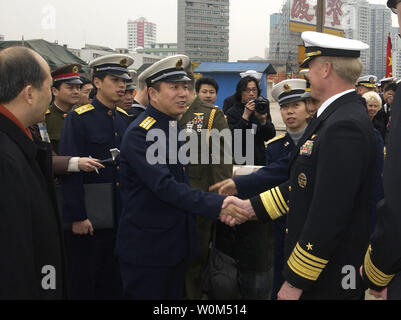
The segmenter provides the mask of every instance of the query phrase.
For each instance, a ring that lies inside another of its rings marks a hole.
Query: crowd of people
[[[196,78],[191,61],[184,55],[168,57],[152,65],[140,74],[129,70],[134,61],[129,55],[115,54],[95,59],[90,63],[91,79],[81,76],[82,65],[70,64],[51,71],[46,61],[37,53],[24,47],[11,47],[0,52],[0,215],[0,250],[7,259],[0,266],[0,299],[145,300],[202,300],[217,297],[210,286],[205,286],[205,271],[209,265],[211,245],[233,259],[238,272],[239,293],[222,287],[218,297],[224,300],[364,299],[368,287],[376,297],[395,299],[401,298],[397,236],[400,232],[399,201],[395,188],[399,175],[400,92],[396,79],[388,78],[379,81],[375,75],[362,76],[361,51],[369,48],[362,42],[306,31],[302,36],[306,49],[302,77],[276,83],[270,93],[279,106],[286,133],[277,136],[270,112],[270,103],[261,93],[262,75],[252,70],[242,73],[233,95],[225,100],[222,109],[215,105],[220,85],[212,78]],[[250,165],[258,167],[252,174],[233,176],[234,152],[227,144],[242,149],[242,158],[248,158],[250,136],[253,146]],[[197,140],[198,158],[184,163],[179,156],[187,143],[179,138],[182,132]],[[212,132],[232,132],[231,141],[212,139]],[[401,1],[388,1],[395,14],[401,9]],[[150,161],[151,152],[157,161]]]

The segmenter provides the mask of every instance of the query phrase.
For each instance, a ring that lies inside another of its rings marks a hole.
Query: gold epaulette
[[[140,127],[148,131],[156,122],[157,121],[153,118],[149,116],[149,117],[146,118],[140,125]]]
[[[286,134],[284,134],[279,136],[278,136],[268,141],[266,145],[268,145],[274,142],[282,139],[285,138]]]
[[[81,115],[87,112],[91,111],[95,109],[95,107],[89,104],[88,105],[82,106],[74,110],[78,115]]]
[[[115,109],[120,112],[121,113],[122,113],[127,116],[129,116],[127,112],[124,110],[118,107]]]

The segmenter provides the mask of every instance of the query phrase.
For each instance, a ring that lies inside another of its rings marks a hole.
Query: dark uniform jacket
[[[195,99],[189,108],[179,121],[179,125],[182,130],[192,130],[198,134],[198,151],[199,156],[198,160],[199,164],[190,164],[189,171],[190,184],[192,188],[200,189],[207,192],[210,186],[232,177],[233,166],[229,164],[224,164],[224,141],[220,140],[220,164],[213,165],[211,155],[209,158],[209,164],[201,164],[201,143],[206,143],[201,141],[201,135],[198,129],[205,130],[217,129],[219,132],[225,129],[229,129],[227,122],[222,111],[217,107],[212,106],[197,97]],[[212,148],[212,144],[208,142],[211,151]]]
[[[2,255],[2,261],[0,265],[0,299],[66,299],[66,287],[65,252],[53,181],[50,144],[41,142],[33,143],[16,124],[4,116],[0,114],[0,212],[1,216],[0,231],[0,251]],[[49,273],[45,266],[54,267],[56,279],[54,290],[45,290],[41,283],[50,284],[45,278]]]
[[[377,225],[365,257],[364,266],[364,279],[370,288],[380,290],[386,288],[396,274],[401,271],[401,201],[400,190],[399,186],[401,179],[401,167],[400,163],[401,155],[401,146],[400,142],[401,132],[401,91],[399,88],[396,93],[393,105],[389,139],[388,141],[383,180],[385,200],[379,204]]]
[[[63,126],[60,139],[60,155],[64,156],[81,157],[91,157],[102,160],[111,159],[110,149],[120,148],[122,138],[128,126],[128,116],[126,112],[120,108],[110,109],[95,98],[90,105],[83,106],[68,114]],[[98,175],[96,172],[87,173],[85,172],[74,173],[64,177],[62,180],[63,192],[63,217],[65,222],[68,223],[83,221],[87,219],[87,215],[85,206],[84,189],[84,184],[101,184],[110,183],[114,184],[115,212],[115,218],[117,222],[121,211],[121,204],[119,188],[120,183],[119,170],[119,166],[108,166],[104,169],[100,170]]]
[[[49,136],[53,149],[53,150],[57,155],[59,152],[59,147],[61,130],[63,125],[64,119],[65,119],[67,115],[68,114],[57,107],[56,107],[54,103],[50,106],[50,107],[46,114],[46,125]]]
[[[177,120],[168,116],[149,105],[144,113],[134,122],[129,127],[122,143],[121,156],[121,187],[123,204],[124,208],[121,219],[117,239],[117,253],[122,261],[139,266],[175,266],[189,259],[196,257],[199,253],[199,242],[196,229],[196,215],[201,215],[213,220],[217,219],[221,210],[224,197],[216,194],[206,193],[189,187],[188,168],[172,158],[169,153],[170,147],[173,153],[177,153],[182,143],[177,143],[179,130]],[[148,133],[155,134],[163,132],[166,136],[166,141],[161,141],[156,147],[153,139],[147,140]],[[154,155],[157,146],[159,155],[165,154],[159,162],[153,163],[147,157],[148,152]],[[160,129],[155,132],[151,129]]]
[[[290,164],[291,168],[289,181],[250,200],[260,220],[276,219],[289,212],[287,219],[284,278],[292,285],[303,290],[302,299],[356,299],[364,297],[364,288],[358,274],[369,240],[369,200],[371,196],[375,176],[376,148],[376,139],[366,109],[354,91],[337,99],[316,119],[311,123],[296,149]],[[353,268],[355,288],[344,286],[344,279],[349,273],[348,268]]]
[[[241,145],[236,141],[238,143],[233,143],[233,152],[242,145],[242,155],[245,156],[247,148],[246,134],[246,130],[251,130],[255,127],[255,131],[253,135],[254,147],[253,154],[254,152],[254,163],[248,163],[248,165],[258,165],[262,166],[266,164],[265,151],[265,143],[271,139],[276,135],[276,131],[271,119],[270,112],[268,112],[267,123],[262,126],[259,122],[254,114],[250,117],[249,121],[242,118],[245,109],[245,105],[237,102],[234,106],[230,108],[226,114],[228,123],[234,137],[234,133],[236,129],[242,130],[241,139]]]

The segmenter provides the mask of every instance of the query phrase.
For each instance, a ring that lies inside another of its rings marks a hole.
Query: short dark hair
[[[84,86],[88,84],[92,84],[92,81],[85,77],[80,77],[80,79],[82,82],[82,84],[80,86],[81,90],[83,87]]]
[[[35,56],[33,50],[23,47],[18,46],[7,48],[0,52],[0,104],[5,104],[10,102],[16,98],[26,86],[30,85],[37,89],[41,89],[47,77],[46,71]]]
[[[386,92],[391,90],[395,92],[397,91],[397,84],[395,82],[391,82],[389,83],[385,86],[384,91]]]
[[[195,89],[197,94],[198,94],[203,84],[204,85],[208,85],[213,86],[217,94],[219,90],[219,86],[217,82],[214,78],[208,77],[210,78],[201,78],[196,81]]]
[[[242,92],[244,92],[247,88],[247,87],[250,82],[254,82],[256,85],[258,92],[258,98],[261,94],[261,92],[259,84],[257,79],[251,76],[247,76],[243,78],[242,78],[237,85],[236,89],[235,98],[238,102],[242,102]]]

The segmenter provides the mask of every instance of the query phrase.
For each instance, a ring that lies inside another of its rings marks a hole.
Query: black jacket
[[[43,142],[33,143],[20,128],[6,117],[0,114],[0,214],[1,218],[0,229],[0,251],[2,255],[2,261],[0,265],[0,299],[32,299],[36,300],[49,299],[66,299],[66,286],[65,253],[62,232],[55,194],[52,170],[51,145]],[[51,277],[55,273],[55,283]],[[47,289],[50,284],[51,289]]]
[[[314,119],[296,148],[290,163],[290,177],[289,181],[251,200],[259,219],[276,219],[288,213],[286,234],[284,279],[294,286],[304,290],[302,299],[356,299],[364,297],[364,287],[358,274],[368,245],[370,233],[369,226],[369,200],[372,194],[375,173],[377,144],[372,124],[367,114],[365,106],[361,102],[355,92],[343,96],[331,104],[320,117]]]
[[[254,114],[250,117],[249,122],[242,118],[244,112],[245,106],[244,104],[237,102],[233,107],[229,109],[226,115],[229,127],[232,132],[234,138],[234,131],[238,129],[242,130],[241,139],[241,145],[235,140],[233,144],[233,153],[238,148],[242,146],[242,155],[245,156],[247,147],[246,138],[246,130],[251,130],[256,125],[256,134],[253,135],[254,139],[254,163],[248,163],[248,165],[258,165],[263,166],[266,164],[265,143],[276,136],[276,131],[271,118],[270,111],[268,111],[267,123],[262,126],[259,122]]]

